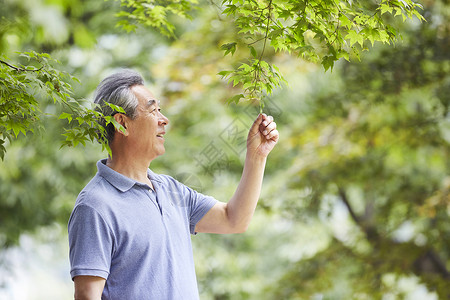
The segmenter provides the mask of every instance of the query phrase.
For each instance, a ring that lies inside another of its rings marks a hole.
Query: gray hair
[[[97,109],[105,116],[112,116],[117,112],[105,103],[109,103],[123,108],[126,115],[133,119],[138,115],[136,109],[138,105],[138,100],[135,95],[131,90],[131,87],[137,85],[144,85],[144,81],[141,75],[134,71],[126,69],[107,77],[98,85],[95,95],[94,103],[98,104]],[[106,130],[106,139],[109,145],[112,141],[115,133],[115,128],[113,124],[106,125],[106,120],[102,118],[99,122]]]

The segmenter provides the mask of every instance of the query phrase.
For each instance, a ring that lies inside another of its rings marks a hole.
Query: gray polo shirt
[[[97,161],[98,172],[82,191],[78,197],[68,225],[70,251],[71,277],[86,275],[104,277],[106,281],[102,299],[199,299],[190,237],[197,223],[217,201],[211,197],[203,195],[185,186],[169,176],[156,174],[148,169],[148,175],[154,187],[154,191],[147,185],[135,181],[116,172],[105,165],[106,160]]]

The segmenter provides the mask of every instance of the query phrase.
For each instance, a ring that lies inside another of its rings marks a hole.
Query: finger
[[[275,129],[276,129],[276,123],[274,122],[272,122],[268,124],[262,132],[265,135],[269,134],[269,133]]]
[[[273,117],[271,116],[263,115],[263,119],[260,126],[260,132],[263,133],[267,126],[273,121]]]
[[[265,127],[273,121],[273,117],[269,115],[268,117],[267,115],[263,114],[263,118],[262,125]]]
[[[278,130],[274,129],[274,130],[269,133],[269,134],[265,136],[266,138],[266,139],[275,141],[276,142],[277,142],[279,138],[279,134]]]
[[[252,125],[250,129],[250,132],[252,135],[257,134],[262,122],[263,122],[263,118],[265,118],[265,115],[260,113]]]

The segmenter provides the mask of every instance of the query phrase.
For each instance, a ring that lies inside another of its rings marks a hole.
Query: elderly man
[[[226,204],[190,189],[169,176],[156,174],[149,169],[151,162],[165,151],[164,143],[165,127],[170,121],[161,112],[159,101],[144,85],[142,77],[133,71],[126,70],[105,78],[98,87],[95,101],[102,107],[104,115],[113,115],[118,124],[123,125],[123,130],[117,130],[110,124],[106,127],[111,156],[97,163],[98,172],[79,195],[68,223],[70,251],[71,274],[75,287],[75,299],[198,299],[199,295],[196,281],[190,236],[196,232],[219,233],[240,233],[246,231],[254,212],[260,194],[266,158],[277,142],[279,135],[272,117],[260,114],[249,130],[246,157],[242,177],[232,198]],[[105,102],[122,107],[126,113],[115,113]]]

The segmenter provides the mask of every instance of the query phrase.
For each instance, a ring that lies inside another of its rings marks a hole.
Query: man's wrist
[[[255,153],[247,153],[246,156],[246,162],[252,163],[255,164],[265,164],[267,159],[267,156],[265,156]]]

